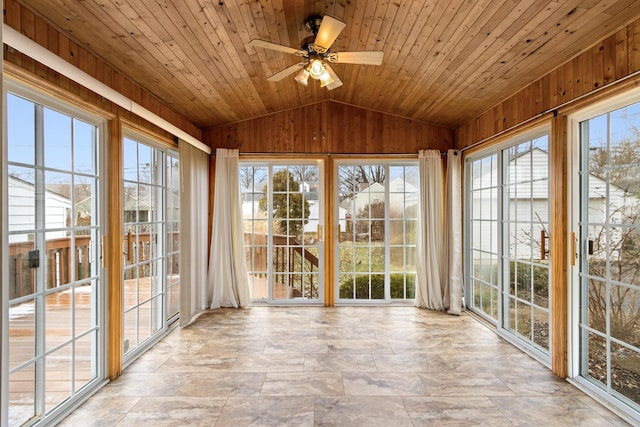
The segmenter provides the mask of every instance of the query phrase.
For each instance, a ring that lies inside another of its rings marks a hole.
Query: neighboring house
[[[9,176],[8,185],[8,205],[12,208],[9,210],[8,221],[9,232],[16,231],[33,229],[35,225],[35,185],[27,181],[15,176]],[[69,198],[55,192],[49,190],[45,190],[45,208],[46,212],[45,225],[46,229],[61,229],[69,226],[71,219],[72,204]],[[9,243],[16,243],[29,241],[33,239],[33,234],[9,234]],[[47,232],[46,239],[52,239],[66,237],[66,231],[53,231]]]
[[[539,259],[541,232],[543,228],[550,233],[549,218],[549,196],[548,153],[538,147],[517,156],[510,161],[509,174],[509,196],[508,203],[509,209],[504,218],[510,223],[508,240],[511,256],[517,258],[530,258],[533,250],[534,259]],[[495,231],[496,224],[490,224],[498,218],[498,190],[496,186],[497,168],[487,163],[480,174],[474,174],[474,189],[483,188],[484,190],[473,192],[474,197],[472,205],[474,210],[474,218],[486,221],[476,222],[473,232],[475,240],[479,245],[478,249],[493,253],[498,253],[497,241],[491,237]],[[602,224],[606,222],[606,182],[591,173],[588,177],[589,183],[589,222]],[[613,185],[609,185],[609,211],[616,222],[623,222],[619,219],[631,207],[637,207],[638,201],[636,197]],[[549,242],[547,238],[547,251]]]
[[[151,205],[148,203],[135,197],[129,195],[125,197],[123,206],[124,214],[123,218],[125,223],[132,222],[149,222],[149,213],[151,209]],[[140,216],[136,217],[136,214]]]
[[[418,188],[398,177],[393,180],[389,183],[389,209],[391,213],[396,212],[402,212],[408,208],[418,203]],[[385,201],[385,186],[377,182],[368,186],[352,197],[344,199],[339,205],[345,209],[350,217],[357,217],[363,208],[373,203]]]

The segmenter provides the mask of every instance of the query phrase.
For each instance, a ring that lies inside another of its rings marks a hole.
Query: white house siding
[[[417,205],[418,201],[418,189],[409,183],[399,177],[389,182],[389,210],[392,214],[400,212],[401,213],[411,206]],[[343,200],[340,206],[346,210],[347,214],[356,217],[361,210],[368,205],[375,202],[385,202],[385,189],[384,185],[376,182],[355,195],[354,197]]]
[[[511,160],[508,179],[509,187],[509,210],[505,219],[510,222],[508,240],[511,257],[540,259],[540,241],[543,224],[549,233],[549,189],[547,153],[538,148]],[[607,214],[605,201],[607,182],[593,175],[589,175],[589,223],[605,224]],[[609,185],[609,206],[610,222],[622,222],[626,212],[638,209],[638,201],[634,196],[626,194],[621,188]],[[472,206],[474,219],[496,219],[498,202],[496,189],[487,189],[473,192]],[[474,248],[493,253],[497,252],[497,226],[495,222],[475,221],[472,228]],[[496,172],[487,167],[482,175],[475,177],[476,184],[485,188],[495,184]],[[619,233],[614,232],[609,236],[613,239],[619,238]],[[591,233],[595,234],[600,228],[592,228]],[[547,239],[547,250],[550,243]],[[593,234],[590,239],[596,239]]]
[[[26,181],[13,177],[9,177],[8,194],[8,224],[10,233],[23,231],[27,232],[32,231],[35,227],[35,205],[36,197],[34,185]],[[47,229],[63,228],[67,226],[67,220],[71,212],[71,201],[67,198],[49,191],[45,191],[45,225]],[[29,240],[29,235],[25,233],[21,234],[9,234],[9,243],[15,243],[24,242]],[[65,230],[47,233],[47,239],[61,238],[66,236]]]

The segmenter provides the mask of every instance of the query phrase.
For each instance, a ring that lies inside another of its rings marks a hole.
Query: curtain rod
[[[319,153],[297,152],[276,153],[260,152],[262,153],[250,152],[240,152],[239,155],[252,156],[272,156],[289,157],[293,156],[304,157],[322,156],[335,157],[343,156],[366,157],[394,157],[398,158],[403,157],[418,157],[418,153]],[[440,156],[447,157],[447,151],[440,151]],[[454,151],[454,156],[460,151],[460,149],[450,149]],[[212,157],[216,155],[216,149],[214,148],[211,153]]]
[[[632,73],[606,85],[600,86],[593,90],[558,105],[553,108],[545,110],[528,119],[488,137],[482,139],[468,146],[459,149],[459,151],[464,152],[469,149],[476,147],[492,139],[514,130],[520,127],[551,113],[557,115],[558,110],[589,96],[591,96],[611,87],[614,85],[620,84],[627,80],[640,75],[640,69]]]
[[[211,148],[191,135],[171,123],[108,86],[71,64],[51,52],[6,24],[3,24],[2,33],[4,43],[79,84],[125,109],[183,140],[206,153],[211,154]]]

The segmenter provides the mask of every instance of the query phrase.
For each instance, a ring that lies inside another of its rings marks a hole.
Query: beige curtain
[[[238,160],[239,153],[237,149],[216,149],[216,160],[214,206],[208,281],[213,290],[211,308],[247,306],[249,302],[249,297],[244,248],[244,235],[242,225],[242,209],[240,197],[239,170]]]
[[[208,214],[208,189],[209,155],[180,139],[179,144],[179,159],[181,178],[180,211],[180,325],[187,325],[196,314],[207,308],[212,294],[207,288],[207,244]]]
[[[416,253],[417,257],[416,264],[417,275],[416,280],[416,287],[415,306],[436,310],[444,310],[442,281],[443,271],[442,255],[443,235],[442,228],[443,188],[442,165],[440,152],[436,150],[420,150],[419,156],[420,193],[419,200]]]
[[[462,220],[461,153],[456,150],[448,150],[447,156],[446,189],[446,204],[444,250],[443,256],[444,268],[445,273],[443,278],[444,288],[443,304],[450,314],[460,315],[463,308],[463,301],[462,234]]]

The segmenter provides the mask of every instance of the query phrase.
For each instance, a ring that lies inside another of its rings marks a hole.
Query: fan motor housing
[[[319,15],[313,15],[308,17],[305,21],[304,26],[307,31],[315,37],[322,22],[323,17]]]

